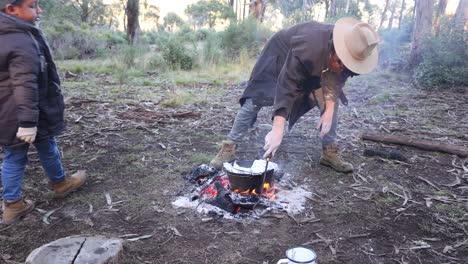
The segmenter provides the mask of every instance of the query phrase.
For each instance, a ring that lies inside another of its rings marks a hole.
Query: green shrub
[[[450,21],[441,26],[440,34],[434,37],[428,38],[423,42],[422,51],[422,62],[414,69],[413,77],[417,84],[425,88],[441,87],[460,86],[468,86],[468,70],[466,62],[468,61],[468,47],[464,40],[464,34],[463,27],[456,27]]]
[[[117,46],[122,45],[127,43],[125,33],[116,31],[108,31],[103,34],[103,37],[106,43],[106,47],[110,49],[111,49]]]
[[[222,34],[222,46],[226,51],[228,56],[237,57],[242,48],[249,47],[249,53],[253,54],[257,54],[268,38],[272,33],[255,19],[247,19],[238,23],[232,22],[232,20],[230,24]]]
[[[222,47],[222,40],[220,36],[220,35],[215,32],[212,32],[207,35],[202,47],[203,61],[204,64],[217,64],[223,61],[224,55],[224,53]]]
[[[169,66],[173,69],[177,69],[190,70],[193,68],[195,55],[193,52],[194,49],[190,50],[187,46],[191,45],[190,43],[186,43],[181,37],[170,35],[166,37],[162,37],[158,39],[158,45],[163,58]]]
[[[128,68],[131,68],[135,66],[137,54],[137,47],[133,45],[126,45],[121,49],[122,61],[124,65]]]
[[[167,107],[177,108],[191,103],[197,102],[199,99],[196,94],[195,94],[190,91],[175,90],[167,94],[166,97],[161,103],[162,106]]]
[[[56,23],[51,26],[44,29],[50,45],[54,51],[58,59],[79,59],[96,57],[97,50],[105,48],[105,42],[100,39],[100,33],[90,29],[87,25],[76,26],[69,22],[65,21],[62,23]]]
[[[163,57],[160,53],[151,53],[147,60],[147,65],[149,69],[150,70],[154,70],[156,69],[161,70],[163,71],[167,69],[167,65],[166,62]]]
[[[195,39],[198,41],[205,41],[208,37],[210,35],[214,33],[215,33],[215,31],[210,29],[200,29],[195,32]]]

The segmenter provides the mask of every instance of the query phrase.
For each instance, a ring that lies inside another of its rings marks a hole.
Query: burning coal
[[[189,195],[179,198],[172,204],[175,207],[195,208],[198,212],[218,217],[231,218],[242,218],[250,216],[259,217],[270,211],[279,210],[285,210],[289,213],[293,213],[302,211],[305,201],[304,197],[310,195],[310,193],[294,185],[290,179],[282,181],[284,175],[289,176],[288,174],[282,174],[275,163],[271,163],[265,172],[265,163],[252,161],[242,161],[229,164],[225,164],[223,171],[218,171],[208,165],[203,164],[193,169],[191,173],[184,177],[196,185]],[[298,198],[298,194],[303,196]]]

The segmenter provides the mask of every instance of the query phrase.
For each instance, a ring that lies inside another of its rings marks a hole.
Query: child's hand
[[[17,138],[25,142],[30,143],[30,144],[34,142],[36,137],[37,131],[37,127],[26,128],[20,127],[19,126],[16,136]]]

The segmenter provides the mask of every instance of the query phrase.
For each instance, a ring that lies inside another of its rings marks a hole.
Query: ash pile
[[[224,163],[223,169],[219,171],[208,165],[202,164],[194,168],[188,175],[184,176],[190,183],[185,195],[177,197],[172,204],[174,208],[190,208],[203,215],[217,219],[221,218],[230,219],[260,218],[273,214],[284,212],[291,216],[299,214],[305,209],[305,201],[311,197],[312,193],[297,185],[292,179],[291,175],[282,171],[276,163],[263,160],[252,160],[248,161],[234,161],[230,163]]]

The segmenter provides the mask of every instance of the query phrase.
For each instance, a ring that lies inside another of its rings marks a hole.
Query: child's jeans
[[[3,188],[2,194],[4,201],[16,201],[21,199],[21,189],[25,168],[28,163],[28,154],[29,144],[23,145],[9,148],[5,148],[5,155],[3,160],[1,176]],[[60,154],[56,142],[55,137],[52,137],[33,143],[38,153],[41,164],[47,176],[53,184],[63,181],[65,176],[65,172],[62,163]]]

